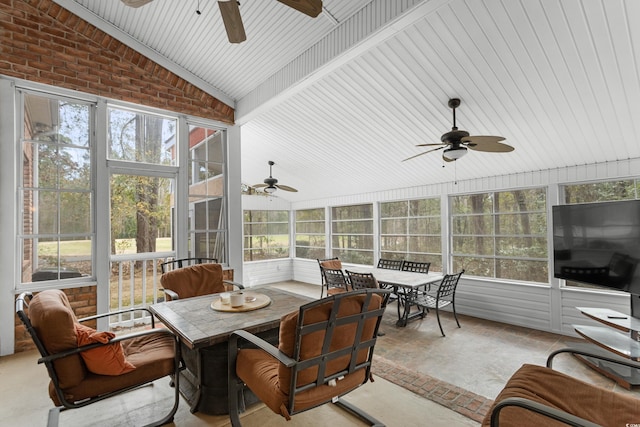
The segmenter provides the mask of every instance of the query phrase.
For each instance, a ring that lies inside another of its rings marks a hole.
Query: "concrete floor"
[[[381,328],[386,334],[378,338],[375,355],[404,368],[409,374],[430,376],[454,387],[459,387],[491,400],[497,395],[513,372],[524,363],[544,365],[548,354],[573,338],[463,316],[459,316],[462,328],[457,328],[452,315],[444,314],[441,318],[446,337],[441,337],[435,316],[411,322],[404,328],[395,327],[396,313],[394,302],[387,311]],[[44,366],[37,365],[37,352],[28,352],[0,358],[0,424],[10,426],[45,426],[48,412],[52,405],[47,393],[48,378]],[[411,392],[377,376],[375,382],[366,384],[350,394],[347,399],[376,417],[388,426],[425,425],[434,426],[478,426],[477,422]],[[63,412],[60,418],[60,426],[133,426],[142,425],[168,407],[172,391],[165,380],[161,380],[152,387],[144,387],[119,397],[80,409]],[[259,404],[250,408],[242,417],[244,426],[360,426],[364,424],[339,408],[328,405],[297,415],[289,422]],[[589,382],[626,393],[638,393],[624,390],[614,382],[587,368],[570,356],[562,355],[556,358],[554,367]],[[229,417],[191,414],[183,400],[172,426],[229,426]],[[277,287],[317,298],[320,294],[318,286],[292,282],[277,283]]]

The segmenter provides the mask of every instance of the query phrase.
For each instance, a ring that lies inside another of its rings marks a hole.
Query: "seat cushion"
[[[224,292],[227,290],[223,282],[223,272],[221,264],[207,263],[209,264],[200,264],[181,268],[164,273],[161,277],[161,284],[165,289],[169,289],[177,293],[181,299],[210,294]]]
[[[52,354],[76,348],[78,344],[74,326],[77,320],[65,293],[60,290],[46,290],[36,294],[29,304],[28,315],[37,335],[48,352]],[[79,354],[75,354],[53,362],[60,386],[64,388],[76,386],[86,377],[87,370]]]
[[[134,370],[136,367],[126,360],[122,346],[120,342],[116,342],[111,344],[82,352],[81,356],[89,371],[97,374],[106,375],[120,375]],[[116,336],[114,333],[106,331],[99,332],[85,325],[76,322],[75,326],[78,346],[80,346],[97,343],[107,343]]]
[[[102,375],[88,372],[84,380],[76,386],[64,389],[65,398],[72,402],[118,390],[128,387],[156,380],[174,372],[175,340],[171,334],[165,333],[153,333],[147,335],[123,341],[122,346],[126,359],[137,368],[132,371],[118,376]],[[61,404],[55,394],[55,390],[50,386],[49,393],[56,406]]]
[[[286,418],[289,414],[287,408],[289,396],[282,391],[278,375],[280,364],[274,357],[259,349],[240,349],[236,361],[236,370],[237,374],[262,402],[274,412]],[[326,403],[332,399],[356,388],[364,383],[366,371],[360,370],[337,382],[336,386],[323,385],[306,390],[296,395],[294,410],[298,412]]]
[[[552,369],[540,366],[525,364],[511,377],[504,388],[495,400],[497,402],[510,397],[526,398],[564,411],[603,426],[623,426],[636,422],[640,419],[640,399],[592,385]],[[557,427],[567,425],[521,408],[513,407],[505,407],[500,414],[500,426],[535,427]],[[492,407],[482,423],[482,427],[489,427]]]

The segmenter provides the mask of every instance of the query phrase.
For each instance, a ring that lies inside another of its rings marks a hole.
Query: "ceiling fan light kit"
[[[443,153],[443,157],[452,161],[458,160],[462,157],[467,154],[467,148],[465,147],[459,146],[461,147],[453,148],[449,148],[444,150]]]
[[[443,150],[442,157],[444,161],[448,162],[455,161],[466,155],[469,149],[477,151],[492,153],[503,153],[510,152],[515,149],[511,146],[500,142],[506,138],[498,136],[471,136],[467,131],[459,130],[456,124],[456,110],[460,105],[461,101],[457,98],[450,98],[447,105],[453,110],[453,125],[451,131],[444,133],[441,137],[441,143],[430,143],[416,145],[419,147],[436,146],[437,147],[410,157],[403,160],[403,162],[434,151]]]

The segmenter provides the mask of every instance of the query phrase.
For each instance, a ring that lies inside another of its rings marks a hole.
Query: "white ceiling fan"
[[[227,1],[218,1],[219,8],[227,34],[230,43],[240,43],[246,40],[246,35],[239,8],[240,2],[236,0],[229,0]],[[304,14],[313,18],[317,17],[322,11],[322,0],[277,0],[280,2]],[[125,5],[136,8],[141,7],[154,0],[121,0]]]

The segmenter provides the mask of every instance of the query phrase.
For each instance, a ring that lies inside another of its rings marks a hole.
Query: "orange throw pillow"
[[[97,374],[114,376],[130,372],[136,367],[126,360],[121,343],[117,342],[109,345],[93,349],[80,353],[89,371]],[[77,338],[77,345],[81,346],[96,343],[107,343],[116,335],[111,332],[99,332],[87,326],[75,322],[75,330]]]

